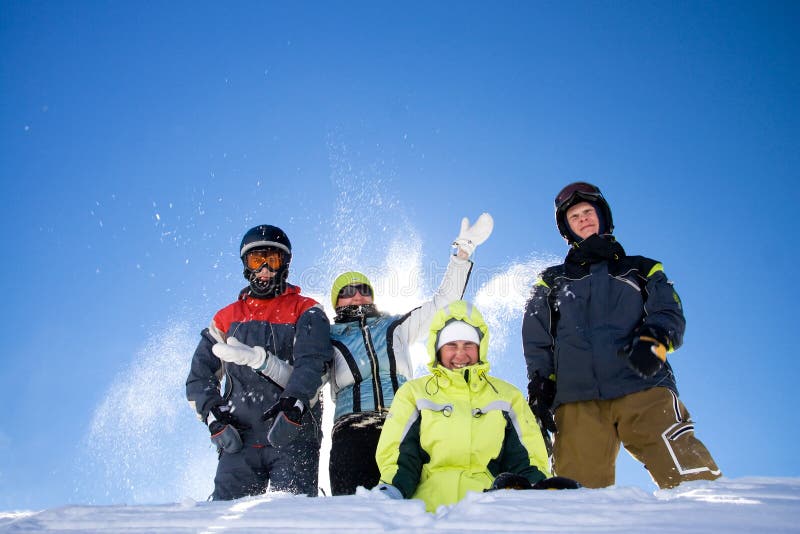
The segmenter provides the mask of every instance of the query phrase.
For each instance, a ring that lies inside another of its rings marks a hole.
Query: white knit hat
[[[439,333],[436,348],[437,352],[444,344],[454,341],[468,341],[480,344],[479,330],[475,327],[463,321],[452,321],[445,326]]]

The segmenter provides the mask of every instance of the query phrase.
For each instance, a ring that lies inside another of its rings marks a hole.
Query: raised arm
[[[493,230],[493,219],[488,213],[484,213],[471,225],[466,217],[462,219],[460,231],[453,243],[457,248],[455,255],[451,257],[445,274],[439,287],[431,300],[411,311],[395,333],[410,344],[417,340],[422,334],[426,332],[431,319],[436,311],[450,303],[462,299],[473,264],[470,258],[477,246],[486,241]]]

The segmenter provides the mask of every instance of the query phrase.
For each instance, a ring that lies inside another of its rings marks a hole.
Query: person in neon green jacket
[[[378,443],[376,459],[381,475],[381,483],[373,490],[394,498],[417,498],[423,500],[428,511],[433,512],[440,505],[452,504],[462,499],[468,491],[482,492],[491,489],[499,474],[505,482],[510,476],[514,483],[499,487],[541,487],[550,474],[549,462],[542,436],[523,394],[509,382],[490,376],[487,357],[489,337],[488,328],[479,311],[467,301],[456,301],[437,311],[431,323],[427,346],[431,359],[428,366],[432,374],[405,382],[397,391]]]

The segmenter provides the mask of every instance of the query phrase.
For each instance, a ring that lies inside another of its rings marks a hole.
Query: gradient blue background
[[[353,236],[331,221],[349,217],[370,231],[364,253],[378,264],[395,232],[413,228],[425,265],[443,265],[461,216],[493,213],[496,233],[477,251],[476,266],[491,274],[530,257],[564,256],[566,248],[553,223],[552,198],[565,183],[579,179],[598,183],[612,206],[618,238],[628,252],[660,259],[683,299],[688,323],[685,345],[671,357],[683,399],[697,422],[698,432],[727,476],[799,476],[795,307],[799,294],[790,269],[797,264],[794,209],[799,169],[800,5],[795,2],[238,2],[4,2],[0,6],[0,225],[3,343],[0,382],[4,397],[0,430],[0,509],[41,508],[72,502],[125,502],[133,499],[125,491],[85,490],[96,482],[79,470],[93,413],[136,362],[148,341],[175,321],[187,321],[193,337],[243,286],[236,250],[243,230],[262,222],[283,226],[294,243],[293,279],[320,267]],[[504,362],[522,362],[520,340],[511,338],[505,354],[495,356],[497,374],[524,388],[525,376],[508,376]],[[644,470],[622,455],[618,483],[652,488]],[[179,406],[180,414],[195,431],[186,441],[207,439],[187,406]],[[328,271],[307,288],[325,294]],[[425,285],[434,288],[440,273],[426,268]],[[192,351],[173,363],[185,374]],[[156,463],[151,484],[160,484]]]

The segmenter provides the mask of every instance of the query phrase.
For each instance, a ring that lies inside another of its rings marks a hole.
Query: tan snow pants
[[[555,470],[558,475],[575,479],[588,488],[606,487],[615,484],[615,465],[621,442],[632,456],[645,465],[659,488],[672,488],[685,481],[718,479],[721,473],[708,450],[694,435],[694,425],[686,408],[673,391],[663,387],[656,387],[615,399],[585,401],[563,404],[556,409],[555,419],[558,430],[554,445]]]

